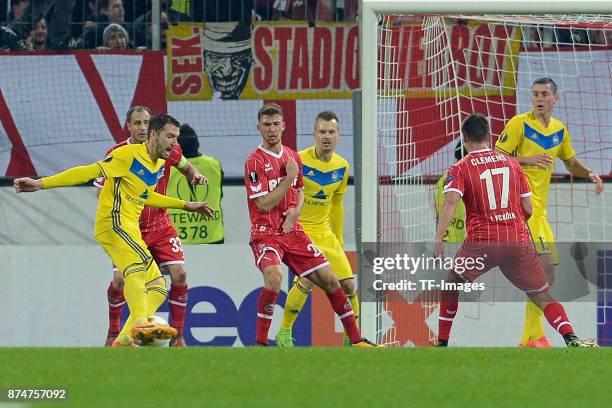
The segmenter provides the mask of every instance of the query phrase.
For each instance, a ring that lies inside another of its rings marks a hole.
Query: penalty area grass
[[[398,407],[426,406],[437,407],[456,406],[482,407],[607,406],[609,402],[609,378],[612,359],[612,350],[607,348],[594,349],[422,348],[383,349],[307,348],[282,349],[274,348],[228,348],[195,347],[183,349],[153,348],[129,349],[92,348],[0,348],[0,359],[3,363],[0,372],[0,408],[6,405],[6,389],[67,389],[67,401],[35,402],[29,401],[13,406],[56,407],[119,407],[154,406],[204,407]]]

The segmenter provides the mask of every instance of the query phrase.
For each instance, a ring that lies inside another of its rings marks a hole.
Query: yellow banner
[[[168,39],[167,100],[250,99],[295,99],[350,98],[353,90],[359,87],[358,25],[353,24],[323,23],[311,28],[306,22],[276,22],[255,23],[252,27],[236,23],[210,23],[200,24],[184,23],[170,27],[166,35]]]
[[[277,21],[256,23],[252,26],[238,23],[184,23],[170,27],[168,33],[167,100],[254,99],[340,99],[351,98],[352,92],[360,86],[359,46],[359,29],[355,23],[317,23],[317,27],[309,27],[306,22]],[[410,98],[429,98],[455,94],[477,96],[513,95],[514,91],[516,67],[521,39],[519,30],[508,31],[501,25],[478,22],[466,24],[452,24],[448,21],[435,44],[443,49],[429,58],[425,57],[424,32],[419,24],[399,24],[381,32],[380,41],[386,45],[379,50],[379,81],[380,96],[402,96]]]

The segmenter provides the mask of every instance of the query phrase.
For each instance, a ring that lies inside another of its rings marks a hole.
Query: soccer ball
[[[143,345],[143,346],[150,347],[169,347],[170,340],[168,339],[164,340],[154,339],[154,340],[148,343]],[[150,319],[155,323],[156,323],[160,325],[167,326],[169,325],[167,321],[163,318],[159,316],[155,315]]]

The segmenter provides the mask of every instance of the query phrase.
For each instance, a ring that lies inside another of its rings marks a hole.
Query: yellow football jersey
[[[456,207],[451,223],[447,229],[442,240],[444,242],[460,243],[464,241],[466,236],[465,223],[465,207],[463,200],[459,200]],[[436,218],[438,218],[443,206],[444,200],[444,183],[447,177],[447,172],[445,172],[436,183],[435,206]]]
[[[349,163],[335,152],[328,163],[317,159],[314,146],[299,152],[302,162],[304,189],[304,206],[300,216],[300,220],[306,232],[322,232],[332,230],[340,242],[343,243],[342,227],[343,223],[343,196],[347,189],[349,173]]]
[[[155,190],[158,179],[163,176],[165,160],[159,159],[153,162],[148,153],[146,144],[130,144],[118,148],[109,153],[105,159],[97,162],[106,181],[100,194],[95,225],[95,234],[120,226],[124,229],[132,229],[139,230],[139,221],[140,215],[150,194]]]
[[[534,215],[546,216],[547,197],[552,173],[557,157],[564,161],[573,157],[575,153],[572,147],[569,133],[565,125],[556,118],[551,117],[549,125],[546,129],[532,111],[514,116],[507,124],[496,144],[497,149],[509,155],[521,157],[527,157],[545,153],[553,159],[553,163],[544,170],[536,166],[522,165],[533,193],[532,198]]]

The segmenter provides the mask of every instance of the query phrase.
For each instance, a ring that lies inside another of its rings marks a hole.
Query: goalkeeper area
[[[207,348],[126,350],[122,349],[86,349],[70,348],[56,349],[2,348],[0,354],[1,361],[21,361],[18,365],[5,365],[0,375],[3,392],[11,388],[43,388],[66,389],[68,397],[66,401],[24,402],[37,407],[61,407],[174,406],[180,400],[180,406],[251,407],[288,406],[297,407],[379,406],[384,407],[429,406],[512,407],[571,406],[606,406],[609,401],[609,384],[604,380],[609,374],[610,349],[486,349],[385,349],[297,348],[289,350],[268,348]],[[0,406],[8,400],[1,395]]]
[[[542,11],[542,5],[502,3],[480,7],[439,2],[437,9],[415,3],[365,1],[362,13],[362,81],[361,110],[360,168],[356,173],[356,189],[361,192],[360,223],[357,227],[364,245],[393,246],[401,254],[417,243],[432,241],[436,224],[435,204],[436,182],[455,161],[454,151],[461,138],[461,124],[468,115],[477,111],[487,117],[491,129],[490,146],[495,146],[509,120],[532,109],[532,83],[539,78],[551,78],[558,84],[558,98],[551,115],[566,124],[577,159],[601,177],[605,184],[603,194],[595,195],[594,184],[569,173],[561,159],[555,160],[547,202],[547,218],[560,252],[562,268],[575,263],[568,250],[572,243],[601,243],[607,260],[612,228],[612,199],[609,182],[612,175],[612,90],[612,16],[605,9],[588,9],[574,1]],[[435,341],[438,301],[436,293],[380,291],[376,300],[363,308],[366,335],[388,345],[425,345]],[[487,302],[475,299],[461,317],[467,329],[456,336],[461,345],[486,345],[478,339],[485,329],[493,333],[517,331],[523,316],[521,304],[491,300]],[[585,313],[572,311],[578,321],[588,321],[591,328],[586,335],[603,339],[609,323],[605,311],[605,284],[590,288],[592,297],[579,299],[574,305],[586,306]],[[493,290],[508,288],[508,281],[492,282]],[[580,12],[593,14],[549,14],[568,6],[565,12]],[[608,266],[597,270],[602,277],[609,272]],[[597,332],[593,329],[597,313]]]

